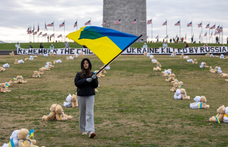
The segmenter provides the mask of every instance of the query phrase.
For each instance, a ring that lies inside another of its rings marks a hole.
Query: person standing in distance
[[[98,86],[98,80],[96,74],[91,71],[92,67],[92,65],[89,59],[88,58],[84,58],[81,62],[81,72],[79,72],[77,73],[74,81],[75,85],[77,88],[77,96],[80,114],[79,119],[80,131],[83,132],[82,135],[87,135],[89,132],[89,137],[92,138],[96,136],[95,132],[94,123],[94,114],[95,88],[99,87]]]

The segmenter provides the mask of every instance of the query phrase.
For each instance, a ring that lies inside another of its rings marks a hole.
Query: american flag
[[[114,24],[117,25],[121,24],[121,19],[118,19],[120,20],[114,21]]]
[[[56,37],[58,38],[62,37],[62,34],[61,34]]]
[[[27,33],[28,35],[30,31],[30,28],[28,26]]]
[[[47,36],[47,33],[46,33],[41,36]]]
[[[136,24],[137,23],[136,19],[134,19],[131,24]]]
[[[65,21],[59,25],[59,28],[65,26]]]
[[[51,23],[46,26],[53,27],[54,26],[54,22]]]
[[[216,29],[218,32],[220,30],[220,26],[219,25]]]
[[[42,31],[41,33],[40,31],[39,36],[42,35]]]
[[[147,21],[147,24],[152,24],[152,19],[151,19]]]
[[[176,24],[175,22],[175,26],[180,26],[180,22],[179,20]]]
[[[39,26],[38,24],[37,32],[39,32]]]
[[[207,36],[207,32],[203,35],[206,36]]]
[[[215,25],[214,24],[211,28],[210,26],[210,29],[215,29]]]
[[[198,28],[202,27],[202,22],[198,24]]]
[[[54,35],[53,33],[51,36],[50,34],[50,38],[55,36]]]
[[[165,26],[163,25],[167,25],[167,21],[165,21],[162,25]]]
[[[77,27],[77,20],[74,24],[74,28]]]
[[[215,35],[219,34],[218,30],[217,32],[216,30],[215,32],[214,36]]]
[[[37,35],[37,31],[33,33],[33,35]]]
[[[106,21],[103,21],[102,26],[105,26],[106,25]]]
[[[154,39],[158,39],[159,37],[159,35],[156,35],[158,36]]]
[[[47,26],[45,22],[45,28],[47,31]]]
[[[219,30],[220,33],[223,32],[223,27],[221,26]]]
[[[207,23],[206,28],[209,28],[210,26],[210,24],[208,24]]]
[[[188,27],[192,26],[192,22],[191,22],[187,24],[187,28]]]
[[[86,22],[85,25],[91,25],[91,20],[90,20]]]
[[[168,34],[165,38],[166,40],[168,38]]]

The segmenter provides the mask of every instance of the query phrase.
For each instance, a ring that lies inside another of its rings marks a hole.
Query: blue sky
[[[85,22],[91,19],[92,25],[101,26],[102,22],[103,8],[103,0],[89,0],[85,1],[77,0],[41,0],[37,1],[31,0],[22,0],[18,1],[14,0],[2,0],[0,3],[1,7],[0,8],[0,40],[7,42],[28,42],[30,37],[26,33],[27,27],[35,25],[36,30],[38,23],[41,31],[44,31],[44,23],[50,23],[54,21],[55,25],[55,33],[56,35],[64,33],[63,28],[59,28],[59,26],[65,19],[66,26],[65,35],[75,30],[73,26],[77,18],[79,27],[83,27]],[[187,40],[190,40],[191,34],[191,28],[187,27],[187,23],[193,21],[193,26],[194,40],[199,41],[199,34],[201,29],[196,26],[202,21],[203,25],[203,34],[208,33],[208,29],[205,29],[206,24],[210,23],[210,25],[222,25],[224,29],[223,32],[223,40],[224,44],[228,35],[228,30],[227,28],[228,24],[227,20],[228,10],[227,8],[228,4],[228,0],[222,0],[218,1],[212,0],[193,0],[189,1],[183,0],[176,0],[172,1],[168,0],[147,0],[147,19],[153,18],[153,38],[155,38],[158,34],[160,39],[164,38],[166,34],[166,27],[161,25],[163,24],[167,18],[168,26],[167,24],[169,38],[172,38],[179,34],[179,27],[173,25],[179,20],[181,20],[181,33],[184,38],[187,34]],[[149,38],[151,38],[151,27],[149,24],[147,31]],[[49,28],[46,32],[49,34],[53,33],[53,29]],[[206,41],[206,37],[203,37],[203,41]],[[215,40],[215,36],[210,41]]]

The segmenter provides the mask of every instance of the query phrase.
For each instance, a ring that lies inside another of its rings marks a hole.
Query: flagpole
[[[179,40],[181,37],[181,19],[180,21],[180,25],[179,30],[180,28],[179,32],[180,30],[180,35]]]
[[[166,37],[167,35],[167,18],[166,20]]]
[[[53,23],[53,35],[54,33],[53,39],[54,37],[53,42],[55,41],[55,37],[54,28],[54,20]]]
[[[64,21],[64,43],[65,41],[65,19]]]
[[[192,22],[191,31],[191,35],[193,38],[193,21],[190,22]]]
[[[151,43],[153,40],[153,29],[152,18],[151,19]]]
[[[129,47],[136,41],[141,37],[143,36],[141,35],[137,38],[123,50],[109,62],[99,70],[96,74],[98,74],[107,66],[115,59],[121,54],[123,53],[121,52],[123,52]]]

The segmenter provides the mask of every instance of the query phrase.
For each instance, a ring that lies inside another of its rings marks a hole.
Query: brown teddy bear
[[[0,83],[0,93],[5,93],[4,87],[4,83]]]
[[[0,71],[5,71],[6,69],[2,67],[0,67]]]
[[[54,56],[54,52],[52,52],[51,51],[50,56]]]
[[[198,64],[197,59],[194,59],[192,63],[193,64]]]
[[[39,71],[41,75],[45,73],[44,72],[43,68],[40,68]]]
[[[171,82],[175,80],[175,74],[173,73],[171,74],[170,74],[168,79],[166,79],[167,82]]]
[[[190,103],[190,108],[195,109],[209,109],[210,107],[211,106],[206,104],[207,100],[205,96],[197,96],[192,100],[196,101],[194,103]]]
[[[221,73],[220,76],[224,78],[228,78],[228,74],[224,73]]]
[[[45,65],[45,67],[41,67],[42,70],[44,71],[48,71],[52,68]]]
[[[155,67],[154,66],[153,71],[161,71],[161,69],[158,65],[157,67]]]
[[[19,64],[18,61],[18,59],[15,59],[14,64]]]
[[[15,55],[14,52],[15,51],[11,51],[10,55],[13,56]]]
[[[209,71],[212,73],[217,73],[218,69],[218,66],[217,66],[213,69],[210,65]]]
[[[11,86],[13,82],[11,80],[8,82],[4,82],[7,84],[9,85],[7,86]]]
[[[55,111],[57,104],[52,104],[51,108],[50,109],[50,113],[48,115],[44,115],[42,118],[42,120],[47,121],[56,120],[56,115]]]
[[[52,67],[50,68],[54,67],[52,64],[52,62],[47,62],[49,63],[49,67]]]
[[[207,54],[204,56],[210,57],[210,53],[208,51]]]
[[[208,68],[210,67],[206,65],[206,62],[204,62],[204,68]]]
[[[36,78],[41,77],[41,76],[40,72],[36,71],[35,70],[32,76],[32,77]]]
[[[34,57],[33,55],[33,58],[37,58],[39,57],[35,55]]]
[[[98,78],[103,77],[104,77],[106,76],[101,73],[103,72],[99,72],[99,74],[97,74],[97,76]],[[97,73],[99,71],[97,70],[93,73]]]
[[[22,84],[27,83],[28,82],[23,80],[23,76],[19,75],[18,74],[17,78],[13,78],[17,81],[14,81],[14,83],[19,84],[23,83]]]
[[[103,75],[104,73],[105,75],[106,71],[105,68],[101,71]],[[100,68],[101,70],[105,65]]]
[[[157,62],[156,61],[156,65],[159,67],[162,67],[161,63]]]
[[[61,106],[59,105],[57,105],[55,109],[56,117],[57,120],[71,120],[72,118],[72,116],[68,116],[65,114],[64,113],[64,112]]]
[[[29,131],[28,130],[23,128],[24,129],[19,130],[18,135],[19,142],[18,143],[19,147],[39,147],[34,144],[36,144],[36,140],[30,139],[29,138]]]
[[[10,90],[8,90],[8,86],[9,86],[7,82],[5,83],[4,84],[4,89],[5,93],[8,93],[12,91]]]
[[[216,116],[212,116],[209,120],[211,122],[215,122],[219,123],[223,122],[223,118],[225,113],[225,106],[223,105],[221,106],[217,109],[218,114]]]
[[[147,52],[144,52],[144,56],[147,56]]]
[[[225,79],[226,82],[228,82],[228,79]]]
[[[184,100],[188,99],[189,101],[190,97],[191,96],[187,96],[186,90],[182,88],[180,89],[181,93],[181,98]]]
[[[30,59],[28,58],[23,59],[26,61],[27,61]]]
[[[66,99],[67,102],[64,102],[63,105],[65,107],[78,107],[77,95],[72,94],[74,95],[69,94]]]
[[[184,54],[182,54],[181,53],[180,58],[183,58],[184,56]]]
[[[179,84],[175,82],[174,84],[173,82],[173,86],[170,90],[170,91],[175,92],[177,92],[175,91],[179,88]]]

